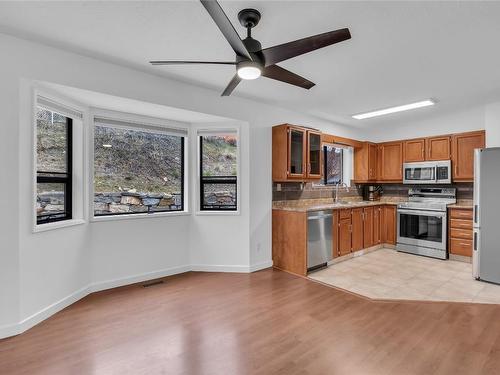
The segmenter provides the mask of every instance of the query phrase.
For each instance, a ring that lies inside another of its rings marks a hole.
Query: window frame
[[[241,175],[240,166],[241,144],[239,127],[232,127],[230,128],[216,128],[212,129],[208,128],[201,129],[197,129],[196,134],[197,162],[198,161],[196,170],[197,192],[198,201],[196,215],[240,215],[241,199],[240,177]],[[203,157],[202,148],[203,144],[202,137],[207,136],[227,135],[228,134],[233,134],[236,138],[236,175],[233,182],[232,176],[203,177]],[[236,207],[231,209],[217,208],[203,208],[203,186],[205,183],[234,184],[236,191]]]
[[[36,108],[37,112],[39,107],[54,113],[58,113],[66,118],[66,173],[61,172],[39,171],[37,162],[36,167],[36,189],[39,183],[53,183],[64,184],[64,216],[60,217],[51,218],[49,213],[47,220],[41,221],[39,219],[39,214],[36,215],[36,226],[57,222],[72,220],[73,218],[73,119],[63,114],[44,107],[37,103]],[[63,176],[41,176],[38,174],[65,175]],[[38,163],[38,156],[36,150],[35,151]],[[36,128],[36,134],[38,137],[38,132]]]
[[[189,128],[187,124],[180,122],[163,118],[157,118],[110,110],[99,108],[91,108],[89,138],[88,147],[89,193],[89,204],[88,208],[91,222],[152,218],[171,216],[181,216],[190,214],[188,202],[189,202],[188,178],[189,142]],[[181,146],[181,161],[182,165],[181,172],[181,203],[182,209],[178,210],[150,212],[137,212],[113,213],[102,215],[95,215],[94,208],[94,174],[95,138],[95,127],[100,126],[96,122],[96,118],[107,119],[107,120],[120,122],[127,125],[101,125],[106,126],[120,128],[125,128],[133,130],[154,132],[155,131],[168,133],[169,130],[173,132],[179,131],[185,133],[181,135],[176,135],[183,139]]]
[[[341,175],[340,179],[340,183],[343,183],[344,175],[344,149],[341,147],[336,147],[335,145],[331,144],[323,144],[323,161],[324,159],[323,166],[323,185],[326,186],[334,186],[337,184],[329,183],[328,182],[328,178],[327,174],[328,166],[328,161],[327,154],[328,152],[327,147],[334,147],[340,149],[341,149],[341,162],[340,175]]]

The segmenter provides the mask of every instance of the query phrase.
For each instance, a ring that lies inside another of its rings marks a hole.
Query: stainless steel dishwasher
[[[327,262],[333,259],[333,219],[332,210],[324,210],[320,211],[315,211],[307,213],[307,271],[309,272],[327,266]]]

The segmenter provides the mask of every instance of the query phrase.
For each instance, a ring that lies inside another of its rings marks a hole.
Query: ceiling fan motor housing
[[[256,26],[259,22],[261,18],[261,15],[259,11],[255,9],[254,9],[249,8],[241,10],[238,14],[238,19],[241,25],[246,28],[252,28]]]

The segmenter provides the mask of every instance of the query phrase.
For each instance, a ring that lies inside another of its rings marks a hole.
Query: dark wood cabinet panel
[[[382,215],[381,210],[382,212],[382,207],[380,206],[376,206],[378,207],[374,207],[373,218],[373,245],[376,245],[381,243],[381,219]]]
[[[382,226],[382,230],[383,242],[389,244],[396,245],[396,235],[397,231],[396,224],[396,206],[388,205],[384,207],[383,213]]]
[[[368,207],[363,209],[363,247],[366,248],[370,247],[374,245],[374,207]]]
[[[377,178],[377,167],[378,163],[377,159],[378,155],[378,147],[376,144],[368,142],[364,142],[362,147],[355,148],[354,153],[354,180],[358,182],[366,182],[375,181]]]
[[[417,162],[425,160],[425,150],[426,142],[424,138],[420,139],[416,139],[410,140],[404,142],[404,162]]]
[[[383,181],[402,181],[403,177],[402,173],[403,155],[403,142],[388,142],[380,145],[381,159],[381,163],[380,167],[381,171],[381,177]]]
[[[351,226],[352,236],[352,251],[357,251],[363,249],[364,245],[363,236],[363,208],[355,208],[351,210],[351,222],[352,228]]]
[[[430,161],[445,160],[449,160],[451,157],[451,136],[440,136],[438,137],[432,137],[426,139],[426,147],[427,151],[426,160]]]
[[[340,219],[338,229],[338,252],[339,256],[347,255],[347,254],[351,253],[352,248],[351,235],[351,218],[347,219]]]
[[[463,133],[452,136],[452,157],[453,179],[455,181],[473,181],[474,173],[474,150],[478,148],[485,148],[485,131],[476,131],[478,132]]]

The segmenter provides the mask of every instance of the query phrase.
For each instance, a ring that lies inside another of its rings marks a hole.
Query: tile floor
[[[500,303],[500,286],[479,281],[472,279],[472,264],[450,260],[446,261],[403,253],[390,249],[383,248],[333,265],[308,275],[310,278],[340,288],[375,299],[386,299],[421,300],[490,303]]]

